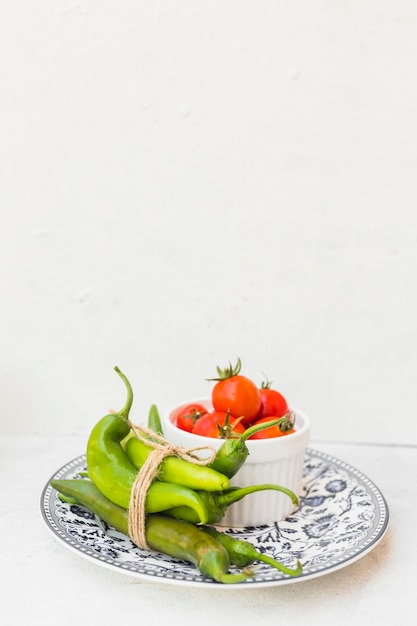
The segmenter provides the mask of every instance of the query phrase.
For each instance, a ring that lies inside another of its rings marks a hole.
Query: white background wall
[[[0,7],[0,253],[1,271],[0,430],[6,433],[87,434],[99,416],[124,404],[124,389],[112,366],[117,365],[129,376],[136,394],[132,417],[145,420],[151,402],[163,409],[177,400],[210,392],[214,369],[242,357],[244,373],[260,381],[265,373],[293,404],[311,414],[314,439],[416,444],[417,297],[416,293],[417,37],[417,4],[411,0],[332,1],[174,0],[44,0],[40,2],[2,0]]]

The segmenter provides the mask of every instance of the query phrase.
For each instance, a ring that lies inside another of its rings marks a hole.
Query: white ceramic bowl
[[[307,415],[298,409],[290,407],[295,414],[295,433],[276,438],[247,440],[249,454],[243,466],[231,480],[233,486],[246,486],[264,483],[274,483],[291,490],[298,496],[300,495],[305,452],[310,438],[310,421]],[[276,491],[269,490],[250,494],[229,507],[225,516],[219,525],[230,527],[242,527],[274,523],[284,519],[296,509],[287,495]],[[171,417],[173,411],[186,404],[195,403],[203,404],[209,411],[212,407],[211,400],[206,397],[184,401],[167,410],[162,416],[164,435],[170,442],[188,449],[198,446],[210,446],[218,449],[224,440],[195,435],[182,430],[173,424]],[[211,452],[202,450],[197,453],[202,458],[206,458]]]

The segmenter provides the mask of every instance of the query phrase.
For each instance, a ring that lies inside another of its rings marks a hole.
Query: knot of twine
[[[146,500],[148,491],[159,470],[160,465],[166,457],[173,456],[190,462],[196,465],[206,465],[212,462],[216,455],[216,450],[211,446],[198,446],[187,449],[173,444],[153,431],[142,426],[137,426],[129,422],[131,430],[140,441],[153,448],[147,459],[138,472],[132,487],[128,512],[128,530],[130,538],[138,547],[146,550],[150,549],[146,539]],[[193,453],[199,450],[210,450],[211,454],[208,458],[202,459]]]

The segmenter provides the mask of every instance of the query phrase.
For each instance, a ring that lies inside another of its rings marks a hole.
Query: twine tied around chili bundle
[[[148,490],[158,473],[160,465],[167,456],[174,456],[198,465],[207,465],[213,461],[216,455],[216,450],[211,446],[198,446],[187,449],[173,444],[153,431],[142,426],[138,426],[129,422],[131,430],[138,439],[147,445],[154,448],[143,465],[139,470],[132,488],[128,513],[128,525],[129,535],[133,542],[140,548],[148,550],[150,549],[146,539],[146,499]],[[193,453],[199,450],[211,450],[211,456],[202,459]]]

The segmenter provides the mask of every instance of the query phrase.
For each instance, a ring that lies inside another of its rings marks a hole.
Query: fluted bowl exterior
[[[295,414],[295,432],[281,437],[250,440],[246,441],[249,454],[243,466],[231,480],[233,486],[247,486],[268,483],[278,484],[292,491],[299,496],[301,492],[305,451],[310,439],[310,419],[304,412],[294,406],[289,409]],[[272,490],[267,490],[248,495],[241,500],[231,505],[219,525],[229,527],[254,526],[273,523],[284,519],[294,512],[295,507],[288,495]],[[212,409],[211,400],[207,398],[193,398],[179,403],[165,412],[162,416],[164,436],[173,443],[188,449],[202,446],[207,448],[197,451],[200,458],[207,458],[210,454],[210,448],[218,449],[222,444],[223,440],[192,434],[178,428],[172,421],[172,415],[179,407],[194,403],[203,404],[208,410]]]

